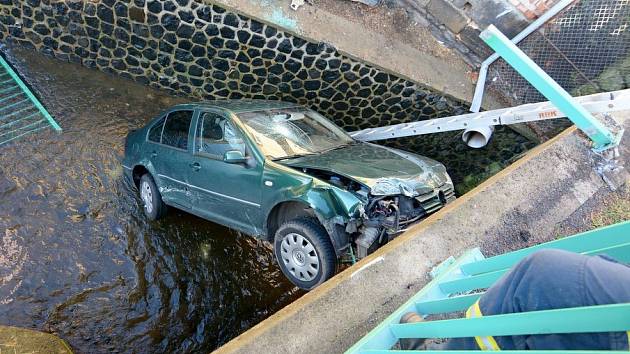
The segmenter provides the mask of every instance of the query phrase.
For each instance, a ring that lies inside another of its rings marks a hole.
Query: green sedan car
[[[275,255],[282,272],[297,286],[308,291],[333,276],[341,259],[355,260],[364,257],[386,243],[411,224],[455,199],[453,184],[443,165],[431,159],[399,150],[354,140],[343,130],[312,110],[290,103],[274,101],[239,100],[202,102],[175,106],[162,113],[143,128],[132,132],[127,136],[123,163],[125,174],[137,186],[147,217],[154,220],[164,215],[168,206],[180,209],[247,234],[267,240],[273,244]]]

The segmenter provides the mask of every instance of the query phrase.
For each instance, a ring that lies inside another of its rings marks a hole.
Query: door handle
[[[155,158],[157,157],[157,153],[156,151],[152,151],[150,155],[152,157],[150,158]]]
[[[195,163],[190,164],[191,168],[195,171],[199,171],[201,169],[201,165],[197,162],[193,162]]]

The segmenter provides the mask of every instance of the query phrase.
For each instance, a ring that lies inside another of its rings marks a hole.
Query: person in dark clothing
[[[467,311],[467,317],[474,317],[534,311],[630,302],[630,266],[618,262],[606,256],[587,256],[560,250],[549,249],[539,251],[523,259],[483,294],[478,302]],[[630,328],[628,332],[557,334],[465,338],[451,338],[438,349],[448,350],[629,350]],[[422,340],[411,340],[400,344],[408,349],[422,349]],[[409,313],[402,316],[401,323],[416,322],[422,320],[416,313]]]

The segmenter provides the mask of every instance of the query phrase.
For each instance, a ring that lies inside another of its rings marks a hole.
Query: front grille
[[[423,208],[427,214],[433,213],[441,208],[446,204],[456,199],[455,193],[453,187],[449,185],[443,185],[441,189],[416,197],[416,199],[420,204]],[[443,195],[443,201],[440,197],[440,191]]]
[[[427,214],[431,213],[440,209],[443,205],[437,193],[432,192],[427,194],[416,197],[416,198]]]
[[[449,185],[447,185],[441,190],[443,191],[446,202],[448,203],[456,199],[455,191],[454,190],[453,186]]]

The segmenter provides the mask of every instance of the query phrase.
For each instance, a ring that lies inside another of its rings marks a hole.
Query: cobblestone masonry
[[[314,108],[348,130],[440,117],[467,112],[463,103],[428,88],[343,55],[326,43],[314,43],[244,16],[200,0],[176,0],[156,1],[134,0],[0,0],[0,39],[9,39],[60,59],[75,62],[174,93],[207,99],[242,98],[279,99],[298,102]],[[438,137],[413,138],[413,150],[422,153],[426,149],[436,150],[433,157],[444,161],[437,146],[445,143]],[[524,151],[526,142],[514,133],[505,132],[506,138],[520,147],[518,152]],[[455,180],[462,180],[469,171],[455,172]],[[390,142],[392,146],[401,142]]]

